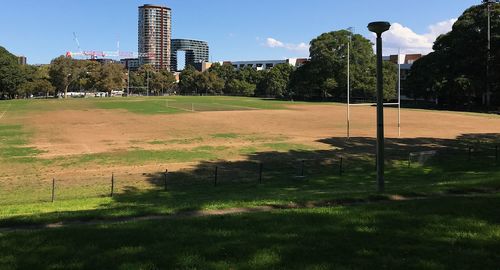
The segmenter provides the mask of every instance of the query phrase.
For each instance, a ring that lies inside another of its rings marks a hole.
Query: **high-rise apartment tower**
[[[138,40],[139,62],[140,66],[148,64],[154,66],[157,70],[162,69],[170,70],[171,46],[171,9],[165,6],[153,5],[147,4],[139,7],[138,32]]]

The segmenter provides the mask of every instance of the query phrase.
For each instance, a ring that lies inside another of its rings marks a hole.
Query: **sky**
[[[1,0],[0,11],[0,44],[14,54],[27,56],[29,64],[44,64],[69,51],[79,51],[73,36],[74,31],[83,50],[115,51],[119,40],[121,51],[137,52],[137,30],[138,6],[145,4],[161,4],[172,8],[172,38],[198,39],[208,41],[210,48],[211,61],[224,61],[281,59],[297,57],[307,57],[310,40],[325,32],[353,27],[354,32],[373,40],[373,35],[365,28],[370,21],[389,21],[392,25],[391,30],[384,35],[384,55],[397,53],[399,47],[403,53],[429,53],[432,49],[432,44],[438,35],[450,31],[453,23],[467,8],[480,2],[479,0],[274,0],[86,0]]]

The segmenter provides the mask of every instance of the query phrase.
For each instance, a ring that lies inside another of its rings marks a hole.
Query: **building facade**
[[[121,59],[120,62],[125,68],[125,69],[133,71],[137,71],[139,68],[140,67],[139,60],[138,58],[123,58],[125,59]]]
[[[309,60],[306,58],[288,58],[290,59],[278,60],[271,60],[249,61],[226,61],[222,63],[225,65],[231,65],[237,70],[247,67],[253,68],[257,70],[266,70],[271,69],[277,65],[280,64],[288,64],[295,67],[299,67],[306,63]]]
[[[411,70],[411,68],[414,63],[414,62],[423,57],[423,55],[421,54],[403,54],[401,55],[395,55],[385,56],[384,59],[385,61],[389,61],[395,64],[399,64],[400,71],[401,87],[401,97],[404,101],[404,99],[408,99],[410,93],[407,92],[406,81],[409,74]]]
[[[187,39],[172,39],[171,56],[171,71],[178,71],[178,51],[185,51],[185,66],[191,65],[192,66],[199,70],[201,70],[204,62],[209,62],[209,46],[206,41]]]
[[[23,65],[27,65],[27,58],[24,56],[17,56],[18,62],[18,64]]]
[[[147,4],[139,7],[138,32],[139,65],[153,65],[157,70],[164,69],[170,70],[171,62],[171,9],[165,6],[153,5]]]

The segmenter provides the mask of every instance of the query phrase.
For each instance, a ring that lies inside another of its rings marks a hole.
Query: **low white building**
[[[241,61],[226,61],[221,64],[226,64],[231,65],[237,70],[247,67],[253,68],[259,70],[267,70],[272,68],[279,64],[289,64],[295,67],[298,67],[302,65],[309,60],[306,58],[288,58],[290,59],[276,60],[263,60]]]

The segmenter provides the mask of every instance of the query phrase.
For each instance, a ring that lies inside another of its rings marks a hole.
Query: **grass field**
[[[0,248],[12,247],[0,256],[0,265],[7,269],[32,269],[40,260],[49,269],[152,269],[177,268],[200,269],[262,268],[329,269],[374,268],[494,269],[500,237],[498,218],[494,215],[499,203],[500,165],[495,150],[500,141],[500,116],[416,110],[402,110],[402,137],[397,137],[396,110],[386,109],[387,160],[386,193],[376,194],[374,159],[375,112],[373,107],[353,108],[350,140],[345,139],[345,106],[338,104],[321,104],[232,97],[137,97],[130,98],[1,101],[0,106],[0,228],[35,224],[169,214],[187,211],[294,204],[400,196],[430,198],[420,201],[381,203],[351,207],[290,210],[265,213],[180,220],[137,222],[119,225],[80,226],[46,231],[22,232],[0,232]],[[408,154],[436,150],[436,155],[425,162],[408,164]],[[454,245],[440,257],[433,255],[449,245]],[[466,197],[450,197],[451,194],[471,194],[475,200]],[[52,203],[52,179],[55,179],[55,201]],[[42,249],[26,249],[29,241]],[[69,254],[65,246],[82,250]],[[112,175],[114,196],[110,197]],[[168,169],[166,191],[164,172]],[[88,256],[98,258],[92,262],[87,261]],[[472,258],[466,264],[461,257]],[[93,244],[84,244],[89,238]]]
[[[284,210],[267,213],[254,213],[230,216],[161,221],[136,222],[125,224],[86,226],[28,232],[0,233],[0,262],[3,269],[217,269],[497,269],[500,258],[500,221],[498,213],[500,198],[496,195],[471,198],[450,198],[348,207],[323,208],[306,210]]]

